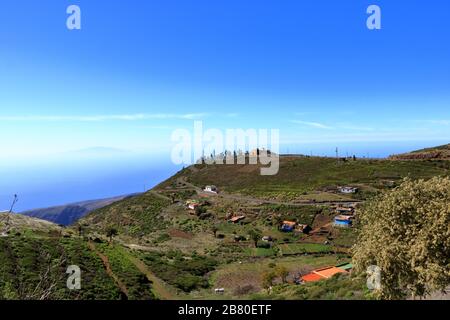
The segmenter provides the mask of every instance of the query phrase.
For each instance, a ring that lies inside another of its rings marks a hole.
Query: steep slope
[[[103,233],[108,227],[113,226],[118,229],[119,234],[135,237],[150,233],[159,229],[166,224],[161,216],[162,211],[170,204],[170,200],[151,191],[146,193],[124,199],[92,212],[79,221],[89,230],[95,230]]]
[[[2,232],[0,238],[0,300],[6,299],[61,300],[114,300],[123,299],[144,300],[155,299],[152,289],[151,283],[139,269],[118,248],[104,244],[94,244],[86,238],[78,237],[74,230],[63,228],[51,222],[16,214],[0,214],[0,230],[5,230],[6,225],[9,232]],[[67,267],[77,265],[81,271],[81,290],[70,290],[67,286]]]
[[[113,203],[124,199],[130,197],[135,196],[135,194],[127,195],[110,198],[95,200],[91,200],[58,206],[29,210],[20,213],[23,215],[34,217],[49,221],[62,225],[69,225],[74,223],[87,214],[92,211],[109,205]]]

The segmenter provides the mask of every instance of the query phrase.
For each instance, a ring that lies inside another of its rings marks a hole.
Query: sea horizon
[[[25,211],[75,203],[85,201],[102,199],[144,192],[150,189],[169,178],[184,166],[171,163],[170,153],[152,154],[129,153],[119,150],[112,150],[105,148],[89,149],[89,154],[77,152],[47,159],[42,159],[34,164],[15,166],[14,170],[9,171],[8,166],[4,164],[0,169],[1,178],[0,185],[0,211],[8,210],[14,194],[18,195],[19,200],[14,208],[14,212],[19,213]],[[367,143],[359,145],[354,143],[350,147],[343,144],[336,144],[343,146],[337,149],[342,157],[355,155],[359,158],[386,158],[393,154],[398,154],[428,147],[432,147],[446,143],[443,141],[417,141],[413,142],[387,142]],[[311,147],[307,145],[299,146],[292,145],[280,147],[280,154],[308,155],[331,157],[335,157],[335,149],[331,144]]]

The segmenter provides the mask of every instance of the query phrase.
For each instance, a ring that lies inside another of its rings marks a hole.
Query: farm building
[[[339,215],[334,218],[334,224],[335,226],[348,227],[352,226],[354,216],[344,215]]]
[[[313,282],[331,278],[332,277],[337,274],[344,273],[348,273],[353,267],[352,263],[347,263],[336,266],[317,269],[308,274],[300,278],[304,282]]]
[[[296,227],[296,222],[290,221],[283,221],[282,228],[281,226],[281,231],[286,232],[290,232],[294,231],[295,225]]]
[[[218,188],[216,186],[212,185],[209,185],[205,187],[204,190],[204,191],[208,192],[215,193],[217,194],[218,192]]]
[[[314,273],[309,273],[309,274],[302,276],[301,279],[304,282],[313,282],[321,280],[323,280],[323,277]]]
[[[245,219],[246,216],[244,215],[238,215],[240,216],[235,216],[231,217],[228,221],[232,223],[237,223],[242,220]]]
[[[312,272],[326,279],[328,279],[335,275],[339,273],[346,273],[348,272],[340,268],[336,267],[332,266],[334,267],[322,268],[324,269],[318,269]]]
[[[353,194],[357,192],[358,192],[358,188],[354,187],[345,186],[343,187],[338,187],[338,191],[345,194]]]
[[[199,202],[195,200],[188,200],[187,202],[186,200],[186,205],[188,209],[193,210],[194,210],[198,207],[200,206]]]

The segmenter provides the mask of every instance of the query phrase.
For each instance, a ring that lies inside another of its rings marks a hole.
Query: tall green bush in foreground
[[[407,179],[397,188],[392,191],[383,194],[368,202],[358,214],[359,239],[353,250],[353,261],[357,272],[364,272],[369,265],[377,265],[381,270],[381,288],[376,294],[382,299],[400,299],[409,296],[415,297],[424,296],[431,292],[443,289],[450,284],[450,178],[436,177],[426,181],[422,180],[414,181]]]

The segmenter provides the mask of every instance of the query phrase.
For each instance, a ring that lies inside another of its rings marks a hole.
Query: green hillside
[[[431,177],[437,175],[449,175],[450,165],[448,161],[438,161],[434,162],[420,161],[367,160],[363,159],[354,161],[352,159],[338,162],[332,158],[306,157],[281,157],[279,174],[272,176],[260,176],[259,165],[250,166],[246,165],[196,165],[185,169],[158,186],[157,189],[162,190],[175,186],[178,179],[182,178],[198,187],[213,184],[219,187],[222,191],[252,195],[270,198],[285,198],[302,200],[315,198],[313,192],[322,192],[336,189],[336,186],[349,185],[359,186],[363,193],[372,193],[383,188],[389,180],[398,184],[404,177],[410,177],[414,179]],[[333,198],[325,197],[325,200],[334,200]]]
[[[8,232],[0,237],[0,299],[63,300],[83,300],[154,299],[151,284],[147,278],[131,263],[121,257],[117,259],[114,253],[116,248],[94,243],[77,235],[75,230],[63,228],[50,222],[20,215],[12,215],[0,214],[0,227],[3,231],[8,224]],[[71,265],[75,265],[81,268],[81,290],[68,290],[66,269]],[[119,286],[123,282],[125,286]]]
[[[351,248],[355,243],[357,235],[355,228],[340,228],[333,225],[336,207],[350,203],[356,208],[356,219],[362,202],[381,192],[387,192],[400,184],[405,177],[426,179],[436,176],[449,176],[450,160],[407,160],[342,159],[282,156],[279,174],[274,176],[260,176],[259,165],[196,165],[186,168],[148,192],[119,201],[92,212],[70,227],[64,228],[27,217],[14,219],[8,236],[0,238],[0,298],[25,298],[39,282],[40,276],[50,267],[51,279],[56,279],[56,284],[47,299],[216,299],[220,298],[239,299],[270,298],[297,299],[363,299],[372,297],[364,288],[364,281],[346,274],[318,283],[298,286],[293,280],[316,269],[345,263],[351,261]],[[67,291],[65,269],[69,263],[79,265],[83,271],[83,289],[77,292]],[[285,220],[310,226],[310,233],[283,232],[280,227]],[[341,194],[338,186],[351,186],[359,188],[355,194]],[[219,194],[206,193],[201,189],[208,184],[215,184],[220,190]],[[270,293],[265,289],[267,274],[272,274],[274,291]],[[195,210],[188,210],[185,200],[195,200],[201,205]],[[214,288],[223,288],[224,292],[219,296],[215,293]],[[285,280],[279,275],[280,270],[288,276]],[[233,223],[230,217],[241,217]]]

